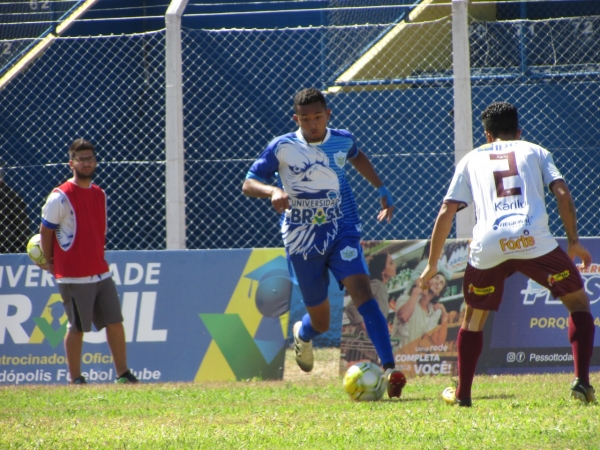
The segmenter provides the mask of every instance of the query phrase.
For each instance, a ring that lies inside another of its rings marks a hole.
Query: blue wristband
[[[386,198],[387,206],[389,207],[394,206],[394,202],[388,190],[385,186],[382,186],[378,188],[378,192],[381,198],[385,197]]]

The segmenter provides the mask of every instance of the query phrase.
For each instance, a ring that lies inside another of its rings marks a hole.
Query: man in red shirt
[[[65,339],[65,351],[71,384],[86,384],[85,378],[81,373],[81,358],[84,332],[89,332],[93,323],[98,331],[106,327],[107,340],[114,360],[118,383],[138,383],[137,377],[127,367],[125,335],[119,297],[107,263],[104,258],[105,237],[107,225],[106,196],[103,190],[91,182],[97,165],[94,144],[82,139],[76,139],[69,148],[69,165],[74,176],[53,190],[42,209],[41,244],[47,263],[39,267],[54,273],[69,322],[68,330]]]

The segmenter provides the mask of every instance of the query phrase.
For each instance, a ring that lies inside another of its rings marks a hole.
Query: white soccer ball
[[[384,378],[382,369],[377,365],[371,362],[360,362],[350,367],[344,376],[343,383],[344,389],[353,400],[360,401],[375,401],[380,400],[386,390],[386,384]]]
[[[28,242],[26,249],[27,249],[27,253],[31,260],[36,264],[42,265],[46,263],[46,260],[43,254],[41,246],[41,238],[40,234],[35,234],[37,235],[32,236]]]

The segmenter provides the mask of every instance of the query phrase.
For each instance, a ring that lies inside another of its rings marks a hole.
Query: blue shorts
[[[329,271],[330,269],[342,290],[343,288],[341,281],[351,275],[368,274],[368,269],[360,243],[360,236],[338,236],[324,255],[309,255],[306,259],[301,255],[287,256],[290,274],[293,282],[299,286],[305,305],[310,307],[317,306],[325,301],[328,296],[329,280]]]

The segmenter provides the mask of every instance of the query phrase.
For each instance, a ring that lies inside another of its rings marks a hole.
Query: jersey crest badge
[[[339,168],[343,168],[346,162],[346,153],[341,151],[334,154],[334,159],[336,164]]]

